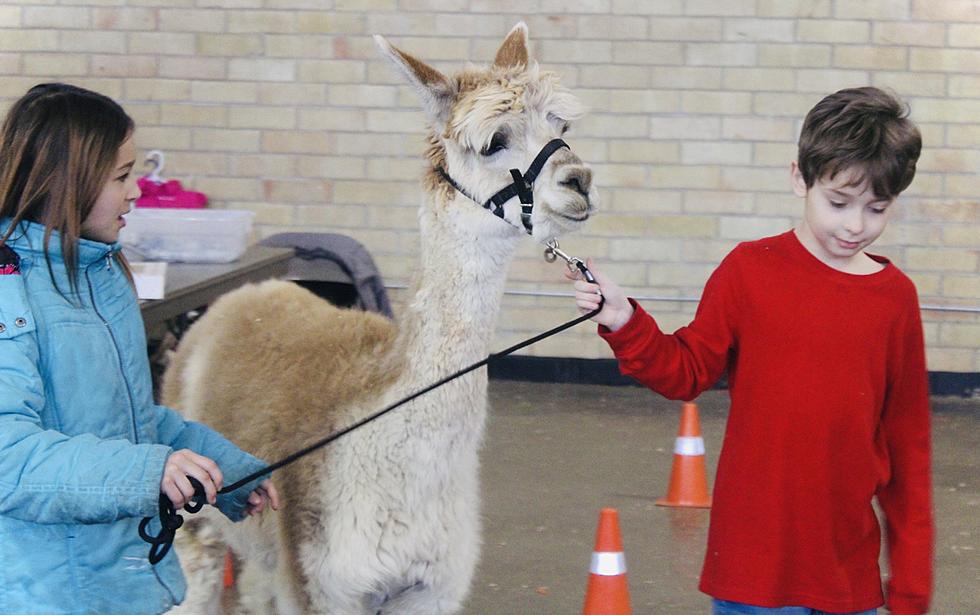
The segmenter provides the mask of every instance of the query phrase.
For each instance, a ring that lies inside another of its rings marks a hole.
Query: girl
[[[186,589],[177,558],[170,553],[154,567],[147,562],[148,545],[137,536],[139,519],[156,515],[161,492],[179,509],[194,494],[188,476],[197,479],[205,488],[207,500],[234,521],[279,504],[276,489],[268,479],[218,497],[224,474],[243,477],[265,465],[207,427],[183,420],[174,410],[153,404],[144,330],[128,267],[116,242],[126,214],[139,193],[132,170],[135,163],[132,120],[117,103],[100,94],[65,84],[38,84],[12,106],[0,131],[0,613],[103,613],[158,614],[180,602]]]

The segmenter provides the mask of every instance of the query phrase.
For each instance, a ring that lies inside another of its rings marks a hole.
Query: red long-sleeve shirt
[[[693,322],[672,334],[665,334],[637,304],[633,318],[616,333],[600,326],[600,333],[611,346],[623,371],[668,398],[692,400],[728,370],[731,407],[715,480],[709,535],[700,589],[715,598],[769,607],[797,605],[835,613],[874,609],[883,603],[879,566],[880,530],[871,502],[875,494],[885,515],[889,556],[888,605],[894,615],[918,615],[927,612],[931,594],[933,533],[930,468],[930,414],[923,337],[917,296],[913,283],[884,257],[873,257],[885,267],[871,275],[848,274],[829,267],[810,254],[792,232],[738,245],[709,278]]]

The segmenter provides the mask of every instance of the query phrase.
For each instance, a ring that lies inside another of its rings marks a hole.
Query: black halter
[[[532,189],[534,181],[551,155],[562,148],[571,149],[562,139],[556,138],[546,144],[532,162],[526,173],[522,174],[518,169],[509,169],[514,181],[496,193],[484,202],[477,199],[464,189],[441,167],[436,168],[441,177],[445,179],[452,187],[498,217],[505,220],[504,209],[503,205],[513,197],[518,196],[522,205],[521,222],[525,231],[531,235],[532,227],[533,193]]]

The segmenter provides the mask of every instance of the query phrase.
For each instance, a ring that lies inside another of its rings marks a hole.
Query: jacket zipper
[[[135,404],[130,384],[126,375],[118,342],[108,322],[103,316],[97,307],[94,292],[92,281],[89,272],[89,268],[87,268],[85,273],[90,297],[94,313],[99,317],[112,341],[116,353],[117,363],[123,380],[125,384],[129,402],[133,442],[137,444],[139,443],[138,431],[136,423]],[[107,268],[111,271],[111,251],[107,256]]]

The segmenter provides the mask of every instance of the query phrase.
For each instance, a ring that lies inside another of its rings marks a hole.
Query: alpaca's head
[[[515,181],[510,169],[525,173],[545,146],[564,135],[572,121],[583,115],[585,109],[571,93],[559,85],[556,74],[540,70],[537,63],[528,59],[527,26],[521,22],[511,30],[498,51],[493,65],[485,68],[470,68],[450,77],[388,43],[383,37],[375,36],[379,48],[418,91],[431,126],[429,158],[432,167],[425,179],[425,188],[443,196],[432,200],[434,206],[447,209],[442,213],[479,228],[481,233],[510,234],[521,232],[521,199],[516,195],[503,204],[503,216],[510,226],[481,210],[471,199],[483,203]],[[533,184],[532,235],[541,242],[579,228],[596,210],[599,198],[589,169],[570,148],[558,148],[545,162]],[[470,199],[457,192],[440,171],[440,167]]]

